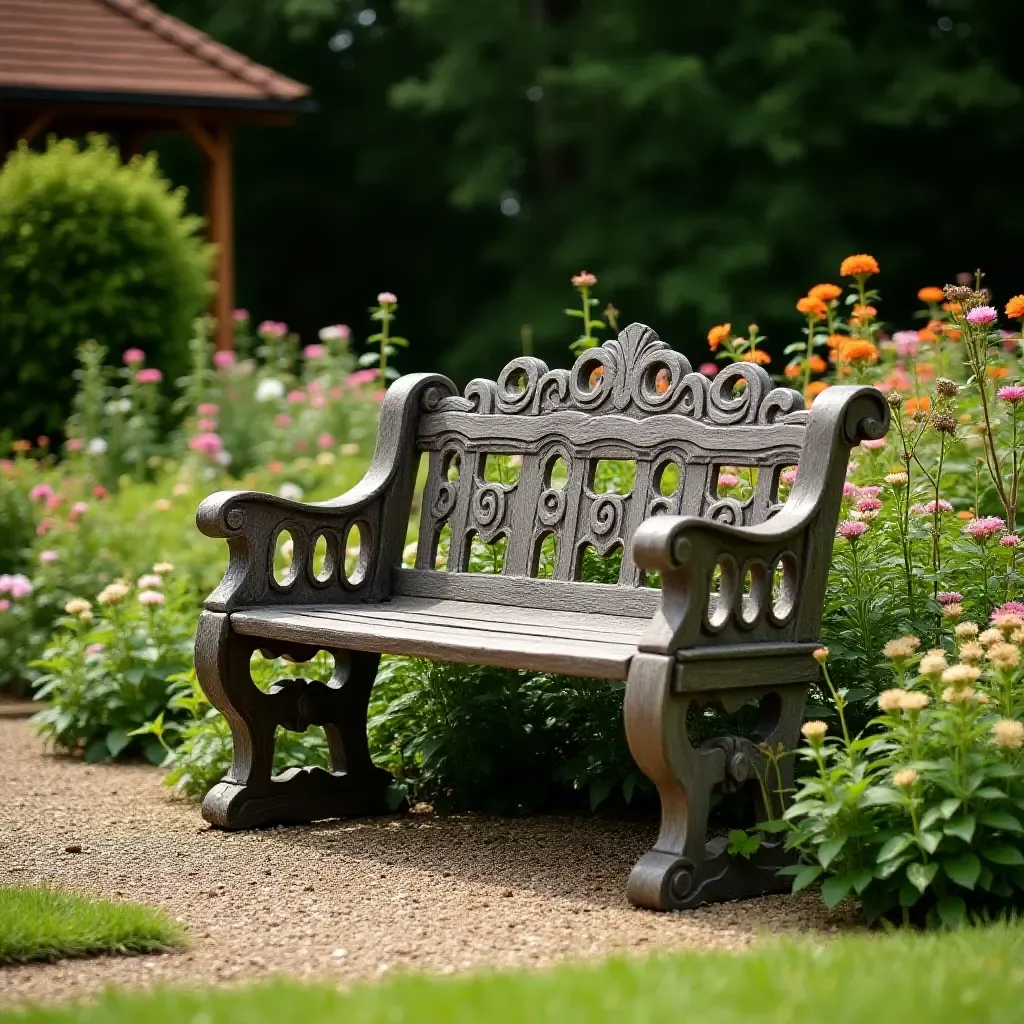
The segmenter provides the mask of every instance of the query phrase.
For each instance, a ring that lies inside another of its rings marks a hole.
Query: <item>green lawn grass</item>
[[[185,943],[184,931],[159,910],[136,904],[93,900],[50,887],[16,886],[0,886],[0,964],[102,953],[134,953],[163,951]]]
[[[1024,928],[999,926],[950,934],[859,937],[812,943],[775,945],[740,954],[671,954],[642,960],[618,959],[596,964],[569,964],[546,972],[517,972],[449,977],[409,976],[343,993],[327,987],[308,987],[282,982],[246,988],[190,991],[157,990],[145,995],[106,994],[98,1003],[78,1008],[29,1010],[21,1014],[0,1014],[0,1021],[28,1024],[142,1024],[175,1021],[209,1024],[433,1024],[510,1024],[570,1024],[596,1022],[647,1024],[688,1021],[710,1024],[953,1024],[1016,1022],[1024,1019]]]

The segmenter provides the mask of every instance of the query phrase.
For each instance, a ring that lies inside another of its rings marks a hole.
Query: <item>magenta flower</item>
[[[839,527],[837,531],[838,536],[848,541],[853,542],[860,538],[869,531],[869,527],[867,523],[860,521],[849,520],[842,523]]]
[[[994,621],[998,618],[1008,615],[1012,615],[1024,617],[1024,602],[1012,600],[1005,603],[991,613],[991,620]]]
[[[321,358],[326,355],[327,350],[325,346],[320,344],[309,344],[303,350],[304,357],[311,360]]]
[[[1005,523],[1001,517],[995,516],[985,516],[971,521],[964,528],[964,532],[976,540],[984,542],[1004,529]]]
[[[70,515],[72,520],[75,520],[81,516],[88,512],[89,506],[87,502],[81,501],[73,503],[70,509]]]
[[[0,599],[0,613],[4,613],[8,611],[11,606],[11,602],[6,599]]]
[[[912,506],[910,510],[912,514],[920,516],[934,515],[936,511],[936,501],[932,500],[927,503],[919,503]],[[940,514],[953,511],[953,507],[949,502],[944,499],[939,499],[937,505],[937,509]]]
[[[197,422],[197,429],[202,432],[215,432],[217,428],[217,422],[214,420],[206,418],[200,418]]]
[[[237,322],[247,322],[250,317],[249,310],[242,308],[236,308],[233,312],[233,319]]]
[[[969,323],[984,326],[992,323],[997,319],[998,313],[994,307],[990,306],[980,306],[967,313],[966,318]]]
[[[955,604],[962,604],[963,600],[964,600],[963,595],[957,592],[940,592],[937,596],[937,600],[940,605]]]
[[[86,657],[94,658],[100,655],[104,650],[104,643],[97,642],[88,645],[85,650]]]
[[[306,393],[299,389],[288,392],[286,397],[287,403],[295,405],[304,403],[306,400]]]
[[[865,448],[871,450],[879,450],[885,447],[887,443],[887,441],[884,437],[880,439],[867,439],[860,442],[860,445]]]
[[[217,404],[213,403],[200,403],[197,407],[197,412],[200,416],[209,418],[218,416],[219,408]]]
[[[906,357],[914,355],[917,351],[919,346],[919,336],[917,330],[905,330],[894,332],[892,339],[896,347],[897,355],[901,357]]]
[[[265,320],[259,324],[257,331],[261,336],[276,337],[284,337],[288,332],[288,324],[281,322],[277,322],[269,320]]]
[[[59,560],[59,552],[52,549],[48,549],[41,552],[39,556],[40,563],[44,565],[51,564]]]
[[[322,432],[317,439],[317,443],[320,448],[325,450],[332,448],[335,444],[335,438],[329,432]]]
[[[1024,401],[1024,386],[1020,385],[1009,385],[998,389],[997,394],[998,398],[1014,405],[1020,402]]]
[[[882,490],[881,486],[871,485],[860,486],[859,491],[862,497],[873,498],[878,497]]]
[[[5,575],[0,575],[0,593],[9,594],[12,599],[17,599],[31,595],[33,588],[31,582],[28,578],[21,574]]]
[[[398,303],[397,297],[393,293],[384,291],[378,294],[377,299],[379,305],[393,305]]]
[[[865,512],[878,511],[882,509],[883,503],[875,497],[865,497],[857,502],[856,509],[861,512]]]
[[[851,500],[859,498],[860,494],[859,488],[850,481],[845,481],[843,487],[843,493],[842,495],[844,500]]]
[[[732,474],[726,473],[720,473],[718,477],[718,484],[719,488],[731,489],[736,487],[741,483],[740,478]]]
[[[234,365],[236,360],[235,351],[228,349],[223,349],[215,352],[213,356],[213,363],[218,368],[226,368]]]
[[[32,487],[29,492],[29,499],[35,501],[42,501],[51,497],[54,493],[52,487],[46,483],[41,483]]]
[[[791,486],[796,483],[797,475],[797,468],[789,468],[781,472],[779,479],[781,484]]]
[[[358,386],[375,381],[378,375],[377,371],[373,369],[363,369],[351,373],[347,378],[347,383],[354,386]]]
[[[223,443],[221,438],[218,434],[210,432],[207,432],[195,435],[189,439],[189,447],[193,450],[202,454],[209,455],[215,455],[221,451],[223,447]]]
[[[68,451],[74,452],[82,450],[84,446],[84,441],[80,438],[70,438],[66,443],[66,447]]]
[[[275,425],[285,428],[292,424],[292,418],[286,414],[282,413],[275,416]]]
[[[1004,547],[1011,548],[1018,546],[1020,539],[1016,533],[1009,533],[1000,538],[1000,545]]]
[[[153,384],[160,383],[163,379],[161,370],[154,368],[145,368],[138,371],[136,379],[140,384]]]
[[[709,362],[705,362],[699,366],[699,372],[703,375],[710,378],[715,377],[719,370],[719,368],[715,363]]]
[[[138,365],[144,362],[145,358],[145,354],[141,349],[132,347],[123,352],[123,360],[126,365],[131,366]]]

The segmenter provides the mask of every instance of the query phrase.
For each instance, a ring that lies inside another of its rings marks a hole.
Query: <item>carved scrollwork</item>
[[[507,364],[501,372],[496,382],[495,398],[498,410],[503,413],[510,414],[531,411],[540,379],[549,372],[547,365],[539,359],[524,356],[516,359]]]
[[[649,502],[647,510],[647,517],[658,515],[674,514],[676,510],[676,502],[674,498],[658,496]]]
[[[745,505],[735,498],[725,498],[715,501],[709,505],[705,513],[706,518],[729,525],[743,526]]]
[[[597,497],[590,506],[589,519],[590,529],[596,539],[604,539],[616,535],[623,520],[623,513],[624,505],[622,496],[611,494],[605,494]]]
[[[450,482],[444,481],[439,484],[431,508],[431,514],[436,519],[444,519],[450,514],[456,503],[457,497],[457,486]]]
[[[551,487],[544,490],[541,494],[538,502],[537,517],[544,526],[551,527],[557,526],[564,518],[566,507],[566,495],[564,489]]]
[[[499,526],[504,518],[506,505],[506,491],[500,484],[486,483],[478,486],[474,492],[472,500],[472,510],[475,521],[484,530]]]

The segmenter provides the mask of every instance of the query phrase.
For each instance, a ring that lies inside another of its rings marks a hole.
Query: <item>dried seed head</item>
[[[959,385],[954,381],[948,378],[940,377],[935,380],[935,390],[938,395],[944,397],[957,397],[959,390]]]
[[[898,391],[892,391],[887,395],[886,400],[891,409],[899,409],[903,401],[903,397]]]
[[[962,283],[957,285],[948,284],[943,287],[943,293],[947,301],[963,304],[973,296],[974,292],[973,288],[966,284]]]

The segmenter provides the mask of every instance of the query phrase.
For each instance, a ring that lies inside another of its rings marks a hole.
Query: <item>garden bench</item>
[[[629,875],[628,896],[638,906],[672,910],[779,889],[782,846],[767,842],[749,859],[730,856],[723,838],[706,839],[712,792],[747,790],[757,805],[766,764],[762,744],[796,746],[807,688],[819,669],[813,659],[850,448],[887,432],[889,412],[881,392],[869,387],[829,387],[808,412],[798,391],[775,386],[763,367],[735,362],[708,380],[646,326],[634,323],[606,344],[582,353],[571,370],[551,369],[532,356],[513,359],[495,381],[474,379],[461,396],[443,375],[414,373],[396,380],[383,400],[375,455],[362,483],[335,500],[305,504],[269,494],[235,491],[214,493],[197,510],[200,531],[228,541],[230,559],[223,581],[205,603],[195,644],[198,680],[232,728],[234,765],[202,803],[205,819],[226,829],[384,813],[390,776],[369,759],[366,710],[382,652],[625,681],[624,718],[630,750],[661,796],[661,831]],[[264,693],[251,681],[250,658],[256,650],[302,662],[324,649],[336,659],[331,682],[283,679]],[[275,729],[302,730],[324,726],[333,766],[272,773]],[[725,736],[694,745],[686,726],[690,709],[733,710],[756,703],[758,723],[753,736]],[[599,493],[594,469],[601,459],[635,463],[635,479],[628,493]],[[622,550],[617,584],[581,582],[581,565],[588,545],[600,556]],[[485,543],[507,538],[501,573],[467,572],[473,534]],[[402,565],[421,453],[428,458],[414,568]],[[509,484],[487,479],[488,455],[520,456],[518,479]],[[753,490],[744,500],[725,493],[723,467],[746,467]],[[295,544],[289,573],[280,581],[273,570],[278,539],[286,530]],[[550,535],[557,541],[551,578],[537,578],[541,546]],[[779,500],[780,475],[794,465],[799,471],[787,501]],[[438,557],[442,531],[450,532],[445,566],[437,569]],[[781,786],[792,783],[792,757],[783,761]],[[312,554],[319,537],[327,542],[322,566]],[[359,558],[346,568],[346,552],[358,543]],[[567,469],[564,479],[551,478],[559,458]]]

